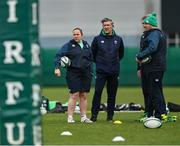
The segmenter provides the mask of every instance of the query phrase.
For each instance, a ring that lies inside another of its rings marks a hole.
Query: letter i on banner
[[[38,24],[38,4],[39,6],[38,0],[0,0],[0,19],[1,17],[0,26],[0,82],[0,145],[35,145],[37,146],[42,145],[40,109],[39,110],[40,104],[41,82],[39,78],[41,75],[41,62],[40,57],[41,51],[40,46],[38,42]]]

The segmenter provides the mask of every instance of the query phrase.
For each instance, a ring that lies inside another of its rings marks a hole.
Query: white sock
[[[86,118],[87,117],[86,114],[84,114],[80,116],[82,117],[80,118]]]
[[[72,115],[68,115],[68,118],[73,119],[73,116]]]

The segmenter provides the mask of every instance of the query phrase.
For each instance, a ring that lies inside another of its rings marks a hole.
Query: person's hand
[[[138,70],[137,72],[137,76],[140,80],[141,78],[142,73],[141,70]]]
[[[141,61],[137,59],[139,58],[136,57],[135,59],[137,63],[141,64]]]
[[[54,73],[55,73],[56,76],[61,76],[61,72],[60,69],[55,69]]]

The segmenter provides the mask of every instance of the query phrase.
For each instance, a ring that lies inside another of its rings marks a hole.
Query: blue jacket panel
[[[141,67],[144,71],[152,72],[153,71],[165,71],[166,69],[166,58],[167,48],[166,35],[158,29],[154,29],[147,31],[142,35],[140,45],[140,51],[137,55],[137,57],[140,61],[141,60],[148,56],[151,56],[152,58],[150,62],[151,63],[146,64],[142,64]]]
[[[59,49],[55,57],[54,64],[55,64],[55,68],[59,68],[60,66],[60,61],[61,57],[66,56],[71,60],[71,64],[69,68],[74,68],[85,69],[89,67],[91,67],[93,59],[92,52],[89,45],[86,41],[83,40],[83,44],[84,46],[82,49],[79,44],[73,40],[70,40],[69,42],[64,45],[61,49]]]
[[[124,54],[124,45],[121,37],[115,34],[115,33],[112,35],[111,36],[105,35],[101,33],[101,34],[95,37],[92,43],[91,47],[93,55],[93,59],[96,65],[96,72],[102,73],[115,74],[119,74],[120,66],[120,60],[123,58]]]

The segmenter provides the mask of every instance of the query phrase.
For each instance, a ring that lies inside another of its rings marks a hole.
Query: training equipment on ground
[[[62,56],[64,57],[61,57],[60,63],[61,67],[69,67],[71,65],[71,61],[70,60],[67,56]]]
[[[167,114],[163,114],[161,115],[162,121],[163,123],[168,122],[176,122],[177,118],[177,116],[174,116],[169,114],[165,115]]]
[[[146,64],[150,62],[152,58],[153,57],[149,56],[141,60],[141,64]]]
[[[121,141],[125,141],[125,139],[124,138],[120,136],[117,136],[113,138],[112,141],[115,142]]]
[[[170,112],[180,112],[180,104],[169,102],[167,104],[167,108],[168,108]]]
[[[60,134],[63,136],[72,136],[72,133],[68,131],[64,131]]]
[[[149,117],[151,118],[147,118],[144,122],[144,126],[147,128],[152,128],[150,129],[157,128],[158,128],[162,126],[162,123],[160,119],[153,117]]]
[[[116,124],[121,124],[123,123],[119,120],[117,120],[112,123]]]

